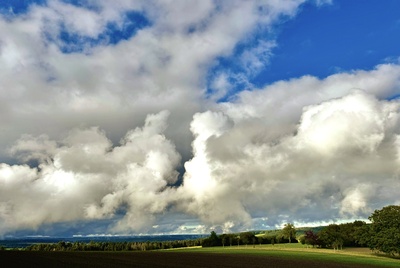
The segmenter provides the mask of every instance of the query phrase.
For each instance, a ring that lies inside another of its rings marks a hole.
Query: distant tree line
[[[245,232],[234,234],[227,234],[217,235],[213,230],[209,237],[203,240],[202,247],[224,246],[235,246],[246,245],[246,246],[250,245],[254,246],[257,244],[273,244],[271,245],[282,243],[299,242],[295,238],[295,230],[292,224],[293,231],[288,234],[283,231],[277,234],[273,235],[260,235],[256,236],[255,232]]]
[[[400,255],[400,206],[391,205],[376,211],[369,217],[370,225],[363,221],[355,221],[352,223],[334,224],[324,227],[318,231],[306,230],[303,234],[296,237],[297,232],[295,226],[290,223],[285,224],[282,230],[255,236],[255,232],[246,232],[238,234],[223,234],[218,236],[215,232],[211,232],[211,236],[203,240],[202,245],[204,247],[220,246],[267,244],[272,244],[298,242],[315,247],[331,248],[337,250],[347,247],[368,247],[372,250],[394,255]]]
[[[372,250],[386,253],[392,255],[400,255],[400,206],[391,205],[375,211],[369,218],[371,224],[361,221],[354,221],[353,223],[337,224],[332,224],[317,231],[311,229],[296,237],[297,230],[293,224],[289,223],[285,224],[283,229],[278,231],[268,232],[262,235],[251,232],[246,232],[234,234],[225,234],[217,235],[213,230],[209,237],[190,240],[185,240],[154,242],[92,242],[87,243],[81,242],[67,242],[61,241],[54,244],[34,244],[29,246],[24,250],[37,251],[140,251],[166,249],[186,247],[200,246],[204,247],[245,245],[268,244],[273,244],[297,242],[315,247],[331,248],[338,250],[344,247],[368,247]],[[0,246],[0,250],[5,248]]]
[[[151,250],[168,249],[186,247],[201,246],[203,239],[199,238],[200,239],[188,240],[165,241],[159,242],[151,241],[141,242],[111,242],[107,241],[103,242],[92,241],[88,242],[69,242],[61,241],[57,243],[47,243],[33,244],[25,248],[25,250],[30,251],[144,251]]]
[[[289,238],[285,238],[284,235],[262,236],[256,237],[254,232],[246,232],[234,234],[227,234],[217,235],[213,230],[208,238],[202,238],[191,240],[184,240],[153,242],[148,241],[146,242],[111,242],[107,241],[103,242],[98,241],[82,242],[69,242],[61,241],[57,243],[46,243],[32,244],[24,249],[28,251],[141,251],[167,249],[200,246],[204,247],[223,246],[246,245],[266,244],[287,243],[289,242]],[[298,242],[295,238],[291,237],[292,242]]]

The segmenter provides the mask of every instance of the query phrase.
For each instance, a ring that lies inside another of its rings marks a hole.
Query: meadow
[[[280,244],[278,245],[264,245],[232,246],[203,248],[199,247],[163,250],[136,252],[60,252],[4,251],[0,252],[0,257],[4,263],[9,263],[8,267],[124,267],[302,267],[315,268],[320,267],[329,268],[394,267],[400,267],[400,260],[377,255],[364,248],[352,248],[336,251],[329,249],[308,248],[300,244]]]
[[[233,246],[205,248],[187,249],[188,251],[212,254],[210,253],[231,254],[246,254],[254,256],[258,256],[278,258],[300,262],[305,262],[310,261],[318,263],[319,265],[324,264],[323,267],[330,267],[329,264],[336,265],[339,267],[357,267],[361,265],[360,267],[400,267],[400,259],[390,258],[386,255],[374,253],[369,248],[346,248],[342,250],[325,249],[308,247],[299,243],[293,243],[291,244],[259,245],[237,246]]]

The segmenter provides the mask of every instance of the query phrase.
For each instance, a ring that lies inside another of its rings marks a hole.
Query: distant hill
[[[260,230],[254,231],[254,232],[258,238],[260,236],[269,237],[278,236],[282,234],[282,230],[280,229],[277,229],[273,230]],[[298,237],[304,234],[305,232],[310,230],[316,233],[320,231],[327,226],[318,226],[316,227],[296,227],[296,237]]]

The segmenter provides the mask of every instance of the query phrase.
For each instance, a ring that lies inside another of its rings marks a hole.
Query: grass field
[[[375,254],[366,248],[349,248],[341,250],[322,249],[307,247],[297,243],[295,244],[262,245],[237,246],[216,247],[210,248],[201,248],[185,249],[188,251],[203,253],[237,254],[245,254],[275,257],[279,257],[287,259],[306,260],[311,260],[326,263],[332,263],[352,265],[358,265],[384,267],[400,267],[400,259],[388,258],[390,257]]]
[[[400,260],[373,255],[368,249],[346,249],[341,251],[307,248],[298,244],[281,244],[274,246],[270,245],[242,246],[203,248],[192,248],[138,252],[41,252],[19,251],[0,251],[0,258],[3,263],[7,263],[7,267],[177,267],[279,267],[336,268],[389,267],[400,267]]]

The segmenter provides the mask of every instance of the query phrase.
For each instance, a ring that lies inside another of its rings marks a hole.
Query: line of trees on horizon
[[[400,206],[392,205],[374,211],[369,218],[370,225],[363,221],[355,221],[352,223],[334,224],[324,227],[319,231],[307,230],[303,234],[296,237],[297,232],[295,226],[290,223],[285,224],[283,229],[279,232],[272,235],[265,234],[265,235],[256,236],[254,232],[247,232],[238,234],[223,234],[219,236],[213,231],[209,238],[204,239],[202,246],[224,246],[228,243],[231,247],[235,240],[239,246],[242,244],[246,245],[250,244],[255,245],[256,243],[263,244],[285,243],[298,242],[315,247],[331,248],[337,250],[347,247],[368,247],[372,250],[389,254],[390,255],[400,255]]]
[[[202,247],[229,246],[251,245],[255,246],[257,244],[265,244],[286,243],[290,240],[279,238],[277,240],[276,236],[270,237],[256,236],[254,232],[244,232],[237,234],[225,234],[217,235],[213,230],[210,236],[203,240]]]
[[[303,235],[299,236],[299,242],[303,244],[309,245],[313,247],[317,247],[330,248],[337,250],[341,249],[344,247],[365,247],[369,245],[361,238],[367,225],[364,221],[354,221],[353,223],[335,224],[331,224],[325,227],[321,231],[317,232],[310,230],[305,231]]]
[[[256,232],[244,232],[236,234],[223,234],[218,236],[214,231],[212,231],[210,237],[203,240],[203,247],[221,246],[244,245],[251,245],[255,246],[257,244],[270,244],[289,243],[293,242],[297,243],[296,234],[296,229],[292,223],[285,224],[283,229],[276,234],[270,235],[257,235],[256,237]]]
[[[25,248],[25,250],[30,251],[143,251],[165,249],[179,248],[188,247],[201,246],[203,238],[197,238],[199,239],[184,240],[166,241],[156,242],[158,241],[134,242],[119,242],[101,241],[79,242],[69,242],[61,241],[57,243],[45,243],[33,244]]]
[[[337,249],[341,249],[344,247],[369,247],[371,250],[386,253],[393,256],[396,255],[400,255],[400,206],[392,205],[374,211],[368,219],[372,222],[368,224],[362,221],[356,221],[352,223],[347,223],[338,225],[334,224],[324,227],[321,231],[316,233],[311,230],[306,231],[304,235],[299,238],[301,243],[310,245],[314,247],[323,247]]]
[[[252,245],[261,244],[300,243],[314,247],[318,247],[331,248],[335,250],[341,249],[344,247],[368,247],[372,250],[394,255],[400,255],[400,206],[391,205],[374,211],[369,218],[371,224],[361,221],[355,221],[352,223],[336,224],[332,224],[317,231],[311,229],[300,232],[290,223],[285,224],[282,230],[272,232],[268,231],[261,235],[254,232],[248,232],[225,234],[217,235],[213,230],[209,237],[187,240],[166,241],[158,242],[93,242],[67,242],[61,241],[57,243],[39,244],[34,244],[29,246],[24,250],[33,251],[138,251],[153,250],[200,246],[204,247]],[[5,248],[0,246],[0,251]]]

